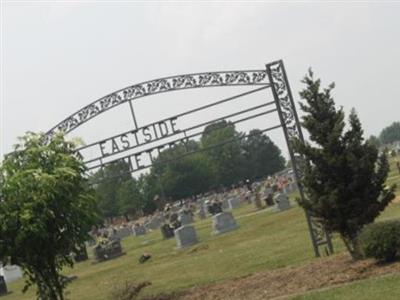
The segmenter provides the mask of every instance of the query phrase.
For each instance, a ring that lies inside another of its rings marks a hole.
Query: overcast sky
[[[66,117],[87,104],[118,89],[140,82],[166,76],[195,72],[243,69],[265,69],[265,63],[279,59],[284,60],[296,101],[302,85],[300,81],[310,66],[326,85],[335,80],[336,86],[334,94],[336,103],[348,112],[352,107],[356,108],[367,135],[378,134],[382,128],[400,119],[400,3],[379,1],[374,3],[250,3],[199,3],[107,2],[24,2],[11,1],[2,3],[1,56],[1,147],[2,153],[9,152],[18,137],[28,131],[46,131]],[[210,89],[204,92],[177,92],[145,98],[138,105],[137,112],[140,125],[235,94],[237,90],[216,91]],[[112,110],[77,133],[88,143],[131,128],[132,124],[126,107]],[[270,135],[287,155],[281,130]],[[245,131],[255,127],[264,128],[264,118],[238,129]],[[189,123],[203,121],[205,115],[191,118]],[[228,108],[217,108],[217,113],[231,112]],[[266,101],[262,95],[256,101]]]

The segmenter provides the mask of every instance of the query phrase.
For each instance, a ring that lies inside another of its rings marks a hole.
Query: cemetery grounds
[[[399,299],[400,291],[400,262],[387,265],[377,265],[373,260],[351,261],[338,237],[334,236],[335,255],[317,259],[314,256],[303,210],[294,201],[296,194],[291,194],[290,198],[294,208],[277,214],[271,209],[256,210],[253,205],[244,205],[232,211],[239,226],[237,230],[217,236],[212,235],[211,217],[204,220],[198,220],[194,223],[200,242],[196,245],[183,250],[176,249],[175,239],[163,240],[159,229],[144,236],[126,238],[122,242],[123,250],[127,255],[101,263],[92,264],[92,259],[76,264],[74,268],[65,270],[65,274],[79,276],[67,288],[67,299],[109,300],[112,289],[128,280],[137,283],[148,281],[152,284],[144,289],[143,296],[156,295],[161,293],[170,297],[153,299],[292,299],[301,300],[324,299]],[[400,218],[400,177],[392,159],[388,184],[398,183],[397,197],[379,218],[379,220]],[[31,289],[26,294],[22,294],[23,281],[19,280],[8,285],[11,293],[1,298],[5,300],[15,300],[34,299],[35,290]],[[153,257],[144,264],[139,264],[138,259],[144,252],[150,253]]]

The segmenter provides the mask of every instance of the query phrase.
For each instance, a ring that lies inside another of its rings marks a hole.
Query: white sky
[[[20,135],[27,131],[46,131],[66,117],[87,104],[118,89],[144,81],[166,76],[197,72],[242,69],[263,69],[266,63],[279,59],[284,60],[296,102],[302,85],[300,81],[310,66],[326,85],[333,81],[337,82],[334,96],[337,104],[343,106],[347,113],[355,106],[367,135],[376,134],[384,127],[400,119],[400,2],[352,3],[257,3],[241,2],[221,3],[204,2],[200,3],[108,2],[33,2],[2,1],[1,58],[1,152],[10,152]],[[138,102],[137,113],[140,125],[235,94],[239,89],[219,91],[209,89],[204,91],[176,92],[144,98]],[[127,106],[123,105],[91,121],[74,133],[89,142],[130,129],[132,125]],[[245,131],[255,127],[264,128],[275,121],[258,120],[238,128]],[[278,130],[270,135],[287,156],[282,132]],[[192,117],[188,122],[182,120],[182,125],[204,121],[205,115]],[[232,107],[218,108],[215,113],[230,114]],[[269,100],[260,96],[253,103]]]

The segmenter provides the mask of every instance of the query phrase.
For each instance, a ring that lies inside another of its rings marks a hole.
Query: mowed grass
[[[145,290],[145,294],[166,293],[231,278],[244,276],[259,271],[304,264],[314,259],[313,252],[303,210],[296,205],[288,211],[277,213],[270,209],[257,212],[252,205],[246,205],[233,211],[239,225],[236,231],[217,236],[211,235],[212,227],[211,218],[201,221],[197,220],[194,225],[200,241],[197,245],[184,250],[178,250],[174,239],[163,241],[159,230],[154,231],[145,236],[139,237],[130,237],[122,241],[123,249],[127,254],[119,258],[98,264],[92,264],[91,260],[82,263],[76,264],[74,268],[65,270],[67,275],[77,275],[78,279],[72,282],[67,289],[69,299],[88,299],[99,300],[108,299],[115,286],[127,280],[136,282],[149,281],[153,284]],[[34,288],[22,295],[23,280],[19,280],[8,285],[12,293],[1,298],[5,300],[13,300],[34,299]],[[372,279],[371,282],[376,283],[376,288],[395,290],[400,294],[400,277],[396,276],[386,279]],[[385,211],[379,219],[400,218],[400,203],[393,203]],[[392,181],[400,186],[400,179],[392,161],[392,170],[387,181]],[[364,282],[356,283],[354,289],[345,287],[340,288],[340,292],[345,294],[360,289],[361,294]],[[139,257],[143,252],[148,252],[153,256],[150,260],[142,265],[137,262]],[[344,251],[344,247],[339,239],[335,236],[334,245],[336,253]],[[338,298],[331,298],[328,293],[323,299],[368,299],[354,296]],[[317,297],[303,299],[322,299],[311,294],[303,297]],[[373,283],[364,283],[371,287]]]
[[[374,278],[367,279],[333,288],[326,289],[322,291],[316,291],[303,295],[290,298],[292,300],[319,300],[323,299],[336,300],[374,300],[378,299],[393,300],[398,300],[400,293],[400,274],[390,275]]]
[[[360,300],[358,299],[369,300],[381,299],[390,300],[396,300],[400,299],[400,274],[391,274],[391,275],[363,280],[337,287],[328,288],[322,291],[317,291],[290,298],[293,300],[318,300],[322,299],[339,300]],[[400,197],[400,175],[396,166],[396,159],[400,159],[399,155],[398,157],[390,160],[390,171],[387,182],[389,184],[397,184],[396,196]],[[399,218],[399,205],[397,201],[397,203],[391,204],[379,218],[381,220],[396,218]]]

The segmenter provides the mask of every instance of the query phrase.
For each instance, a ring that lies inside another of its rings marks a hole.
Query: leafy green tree
[[[379,138],[382,144],[388,144],[392,143],[396,141],[400,141],[400,122],[394,122],[389,126],[383,129],[380,134]]]
[[[129,215],[133,215],[142,210],[144,203],[143,195],[140,191],[137,180],[135,178],[131,178],[121,183],[121,184],[118,188],[117,193],[118,211],[120,215],[124,215],[127,220],[129,220]]]
[[[87,233],[95,218],[94,212],[96,211],[93,194],[84,175],[86,169],[82,160],[76,153],[74,143],[65,141],[63,135],[56,135],[47,144],[43,143],[43,135],[30,133],[21,138],[21,143],[15,147],[15,151],[6,156],[0,168],[1,179],[0,224],[0,261],[18,265],[23,269],[26,282],[24,292],[35,283],[37,287],[37,299],[59,300],[64,299],[63,292],[66,286],[66,280],[60,273],[64,266],[74,266],[70,254],[79,252],[78,248],[88,237]]]
[[[214,183],[209,165],[205,160],[203,155],[200,152],[177,160],[169,163],[165,174],[163,174],[162,181],[165,190],[166,196],[170,197],[173,199],[179,199],[189,197],[209,190]]]
[[[145,214],[150,214],[154,212],[157,208],[156,204],[153,200],[156,195],[160,195],[161,192],[158,178],[152,173],[145,174],[141,174],[137,181],[138,187],[143,199],[143,204],[142,209]]]
[[[127,181],[131,180],[132,178],[129,172],[129,164],[122,160],[120,160],[113,163],[106,165],[103,169],[96,172],[91,178],[91,180],[95,187],[95,195],[97,204],[104,217],[108,218],[112,218],[120,215],[119,203],[118,198],[118,191],[122,184]]]
[[[163,151],[155,161],[152,170],[152,174],[157,174],[160,178],[160,185],[162,185],[166,198],[179,199],[202,193],[209,190],[214,183],[212,171],[203,153],[190,153],[190,152],[199,150],[199,144],[195,141],[191,141],[185,145],[183,144],[179,144],[172,148]]]
[[[185,156],[189,152],[193,152],[199,150],[200,146],[195,140],[189,140],[188,142],[182,143],[177,144],[174,146],[159,153],[161,154],[155,158],[152,166],[151,171],[154,175],[162,176],[167,170],[171,162],[178,160],[183,156]]]
[[[248,137],[243,142],[244,157],[246,164],[246,177],[253,180],[261,178],[265,176],[271,175],[285,168],[285,160],[281,153],[280,149],[272,142],[270,138],[259,130],[255,128],[255,130],[250,131]]]
[[[201,138],[201,147],[208,150],[205,151],[206,158],[213,169],[215,180],[218,185],[228,186],[242,180],[244,176],[245,162],[244,160],[241,142],[242,134],[236,131],[235,125],[224,120],[208,125],[205,129]]]
[[[354,110],[350,113],[349,122],[349,129],[345,131],[344,113],[342,109],[337,110],[331,94],[334,84],[321,91],[320,80],[314,80],[311,70],[302,82],[307,86],[300,94],[301,98],[305,100],[301,105],[302,110],[306,113],[302,120],[302,126],[308,130],[312,144],[296,142],[296,150],[306,158],[309,163],[305,163],[303,183],[307,197],[304,201],[299,201],[300,205],[321,221],[328,231],[339,233],[352,257],[356,259],[361,258],[362,252],[357,238],[364,225],[373,222],[377,216],[381,213],[394,197],[394,186],[387,188],[385,183],[389,169],[388,161],[385,154],[379,156],[376,146],[363,140],[363,133],[360,122]]]

